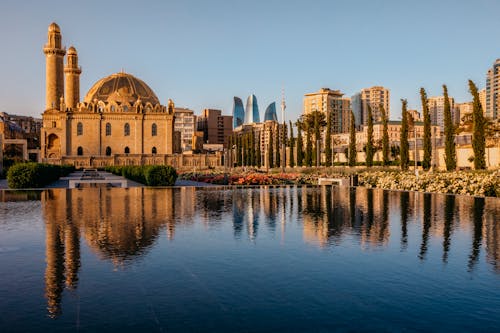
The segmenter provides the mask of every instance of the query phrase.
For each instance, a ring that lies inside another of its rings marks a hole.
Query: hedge
[[[106,167],[105,170],[114,174],[119,175],[137,182],[150,186],[173,186],[178,176],[176,171],[172,166],[156,165],[148,165],[146,166],[114,166]]]
[[[7,181],[9,187],[18,189],[23,188],[39,188],[44,186],[59,179],[60,177],[65,176],[74,171],[74,166],[62,165],[63,166],[40,163],[30,162],[28,163],[18,163],[10,167],[7,173]]]

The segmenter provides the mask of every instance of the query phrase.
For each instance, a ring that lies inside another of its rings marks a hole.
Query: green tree
[[[421,101],[422,105],[424,126],[423,141],[423,155],[422,166],[424,170],[429,170],[431,166],[432,153],[431,130],[431,119],[428,105],[428,101],[426,92],[423,86],[420,90]]]
[[[242,136],[240,135],[239,134],[236,138],[236,159],[238,167],[243,165],[242,152]]]
[[[474,168],[477,170],[486,168],[485,153],[485,126],[486,122],[484,117],[482,108],[480,103],[478,91],[476,86],[472,80],[469,80],[469,90],[473,97],[473,111],[472,115],[473,119],[472,130],[472,144],[474,155]]]
[[[326,166],[331,166],[332,164],[332,147],[331,143],[332,137],[331,116],[331,113],[330,112],[327,116],[327,121],[325,139],[325,148]]]
[[[389,144],[388,123],[388,116],[382,104],[379,106],[382,116],[383,133],[382,134],[382,145],[383,165],[385,166],[389,165],[390,161],[389,156]]]
[[[402,99],[402,117],[400,137],[400,165],[402,170],[407,170],[409,162],[409,153],[408,130],[408,122],[407,103],[407,99]]]
[[[275,166],[279,168],[280,166],[281,168],[281,143],[280,145],[281,132],[279,124],[277,124],[277,134],[276,138],[277,138],[275,145],[276,145],[275,151],[276,151],[275,157],[276,156]]]
[[[455,138],[454,134],[455,130],[452,120],[451,109],[448,94],[447,86],[443,84],[444,106],[444,124],[445,146],[445,162],[447,171],[451,171],[456,169],[456,154],[454,138]]]
[[[352,167],[355,166],[356,162],[357,153],[356,150],[356,140],[355,121],[355,117],[353,112],[351,110],[350,129],[350,137],[349,141],[348,158],[348,165]]]
[[[289,143],[290,151],[289,156],[290,154],[289,161],[290,166],[292,169],[295,165],[294,156],[294,139],[293,126],[291,120],[289,121],[290,131],[290,136]]]
[[[274,144],[273,140],[274,132],[272,128],[270,128],[269,134],[268,153],[268,164],[269,168],[274,168]]]
[[[256,165],[259,169],[260,168],[262,164],[261,157],[261,140],[260,131],[257,135],[256,150]]]
[[[304,156],[303,144],[302,133],[302,128],[303,124],[299,119],[296,123],[297,127],[297,166],[303,166]]]
[[[311,133],[312,129],[312,128],[309,123],[305,123],[306,138],[306,142],[305,161],[305,165],[310,167],[312,164],[313,153]]]
[[[249,155],[250,157],[249,151],[249,147],[248,134],[244,134],[242,138],[243,140],[243,152],[244,150],[243,159],[243,164],[244,166],[248,166],[249,164]]]
[[[367,128],[367,134],[366,155],[366,166],[370,168],[373,164],[374,149],[373,142],[373,120],[372,109],[370,105],[368,103]]]

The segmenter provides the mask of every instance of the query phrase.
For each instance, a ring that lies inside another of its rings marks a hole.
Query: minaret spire
[[[68,49],[67,58],[67,62],[64,70],[66,81],[65,91],[66,95],[65,101],[68,108],[75,109],[80,100],[79,77],[81,73],[81,69],[78,65],[78,55],[76,49],[72,46]]]
[[[46,110],[58,108],[60,99],[64,94],[64,87],[63,60],[66,50],[62,48],[62,38],[60,28],[56,23],[49,24],[48,33],[48,41],[43,50],[46,57]]]

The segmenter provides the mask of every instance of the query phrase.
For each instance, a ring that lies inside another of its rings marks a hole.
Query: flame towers
[[[260,121],[259,111],[256,96],[252,94],[248,97],[246,106],[245,115],[245,119],[244,123],[246,124],[259,123]]]
[[[233,129],[239,126],[243,125],[243,124],[245,120],[245,112],[241,98],[235,96],[234,99],[233,110],[232,115],[233,113]]]

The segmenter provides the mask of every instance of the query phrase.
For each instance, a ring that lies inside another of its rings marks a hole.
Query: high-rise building
[[[260,118],[257,100],[256,96],[252,94],[247,98],[247,102],[245,112],[245,118],[244,123],[247,124],[258,123],[260,122]]]
[[[500,59],[497,59],[493,65],[493,67],[489,69],[487,73],[485,94],[486,93],[485,101],[486,103],[485,116],[491,119],[497,119],[500,112]]]
[[[276,103],[274,102],[272,102],[266,109],[264,117],[264,122],[267,121],[278,121],[276,110]]]
[[[221,110],[213,109],[204,109],[201,116],[197,117],[197,131],[203,131],[204,135],[204,143],[211,144],[222,144],[227,148],[228,141],[228,137],[232,134],[233,116],[225,116],[221,114],[222,112]]]
[[[479,90],[479,98],[480,102],[483,112],[483,113],[486,117],[486,88],[482,88],[484,89]]]
[[[245,112],[241,98],[235,96],[234,98],[232,116],[233,114],[233,128],[236,128],[244,124],[245,118]]]
[[[303,104],[303,113],[307,114],[315,111],[319,111],[332,116],[332,133],[339,133],[348,132],[350,123],[351,99],[347,97],[343,97],[343,93],[338,90],[332,90],[328,88],[321,88],[318,92],[305,94]]]
[[[381,86],[372,86],[374,87],[361,89],[361,94],[360,98],[361,100],[359,104],[361,108],[358,106],[356,112],[360,113],[361,118],[360,123],[364,125],[368,124],[368,104],[372,109],[372,113],[373,121],[382,121],[382,114],[380,110],[380,105],[383,106],[388,119],[390,114],[390,96],[389,89],[385,88]]]
[[[174,131],[180,132],[180,145],[182,151],[188,151],[192,150],[192,138],[195,131],[195,124],[196,124],[193,110],[186,108],[174,107]]]
[[[444,131],[444,100],[445,102],[444,96],[437,96],[428,98],[428,104],[431,121],[431,125],[436,125],[440,127],[441,131]],[[449,96],[450,110],[452,114],[452,122],[455,118],[455,107],[454,98]]]

